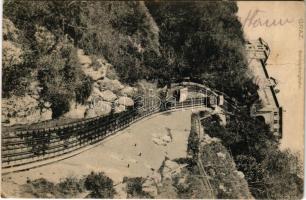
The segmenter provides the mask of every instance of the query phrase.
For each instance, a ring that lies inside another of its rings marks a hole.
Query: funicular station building
[[[270,49],[267,43],[262,39],[260,38],[257,40],[247,42],[246,47],[247,54],[248,60],[248,66],[250,71],[253,76],[253,82],[259,87],[258,92],[259,97],[260,101],[254,104],[251,109],[251,115],[254,116],[263,121],[270,126],[270,131],[272,131],[275,136],[282,137],[282,112],[283,112],[282,108],[279,104],[276,94],[279,91],[274,87],[277,85],[277,81],[273,77],[269,76],[266,66],[266,62],[268,58],[270,53]]]

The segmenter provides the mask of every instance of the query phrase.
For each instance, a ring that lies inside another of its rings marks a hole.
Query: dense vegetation
[[[2,97],[9,97],[13,95],[23,95],[29,91],[33,82],[38,82],[40,98],[51,103],[53,118],[58,117],[69,110],[69,103],[72,99],[79,103],[84,103],[91,92],[92,80],[82,72],[76,53],[78,47],[83,49],[86,54],[93,56],[104,56],[115,68],[121,81],[132,84],[142,79],[159,82],[160,87],[188,76],[194,82],[204,82],[209,86],[224,92],[228,95],[248,105],[257,99],[256,88],[245,75],[247,67],[244,52],[244,40],[242,27],[236,15],[238,8],[235,2],[227,1],[214,2],[196,1],[169,2],[161,1],[149,1],[145,3],[136,1],[77,1],[73,0],[61,1],[39,1],[5,0],[3,7],[5,19],[9,19],[13,24],[8,26],[12,29],[3,35],[4,45],[4,55],[2,72]],[[277,141],[270,133],[267,126],[250,117],[247,112],[242,111],[232,118],[226,127],[219,126],[216,119],[210,119],[205,125],[206,131],[212,136],[221,138],[224,144],[232,153],[239,169],[245,173],[252,194],[257,198],[276,198],[299,197],[302,193],[302,180],[298,175],[301,170],[296,156],[287,151],[283,152],[279,150]],[[92,191],[91,197],[109,198],[113,196],[113,189],[109,188],[104,192],[105,184],[113,185],[111,181],[102,174],[91,174],[87,179],[86,188]],[[7,59],[9,51],[18,56],[18,59]]]
[[[224,146],[230,150],[236,163],[238,169],[244,173],[249,185],[250,191],[255,198],[266,199],[291,199],[302,198],[303,192],[302,165],[299,159],[299,156],[294,154],[288,150],[282,151],[280,150],[278,141],[270,132],[268,126],[261,121],[250,117],[247,112],[241,111],[232,116],[231,117],[229,123],[224,127],[219,125],[217,116],[213,116],[203,122],[205,130],[210,136],[217,137],[221,139]]]
[[[246,62],[244,52],[244,39],[241,25],[236,15],[238,8],[235,2],[205,2],[198,1],[194,2],[177,2],[147,3],[149,9],[160,29],[160,40],[163,62],[158,70],[162,70],[161,74],[164,81],[185,77],[189,77],[193,80],[203,80],[211,87],[225,92],[231,96],[240,97],[242,88],[247,80],[244,75],[246,68]],[[166,74],[163,68],[166,68]]]
[[[156,81],[162,85],[186,77],[202,82],[204,80],[210,86],[225,92],[240,99],[247,81],[245,77],[246,63],[244,57],[244,40],[241,25],[236,15],[238,9],[235,2],[149,2],[145,4],[141,2],[85,1],[31,1],[5,0],[4,5],[4,17],[10,19],[19,31],[18,42],[25,51],[24,62],[17,65],[11,65],[3,70],[3,95],[7,97],[11,94],[24,93],[29,84],[37,78],[42,89],[42,97],[54,104],[55,117],[60,115],[69,107],[63,98],[67,101],[80,97],[79,102],[84,102],[90,93],[89,80],[81,73],[76,55],[76,48],[81,48],[89,55],[102,55],[115,67],[122,81],[132,84],[142,79]],[[56,110],[63,105],[63,110]],[[11,85],[12,80],[17,84]],[[58,106],[54,103],[60,101]]]
[[[113,181],[102,172],[96,173],[92,172],[85,176],[80,179],[74,176],[70,176],[60,180],[60,182],[56,184],[47,180],[43,178],[32,180],[28,179],[26,184],[23,185],[22,192],[26,198],[72,198],[74,197],[79,199],[81,195],[87,198],[113,198],[115,193],[114,184],[113,186]]]
[[[40,98],[51,103],[53,118],[58,117],[69,110],[69,101],[74,99],[81,103],[89,96],[91,88],[85,86],[90,81],[81,70],[79,62],[76,55],[76,49],[72,42],[72,38],[64,31],[62,26],[59,26],[61,9],[64,5],[60,2],[41,2],[27,1],[4,1],[4,17],[10,19],[14,24],[18,30],[16,34],[18,37],[11,43],[20,45],[23,52],[22,56],[23,62],[17,64],[7,63],[3,68],[3,96],[8,97],[13,94],[22,95],[29,92],[31,83],[38,82],[39,94]],[[9,41],[12,41],[8,38],[3,38]]]

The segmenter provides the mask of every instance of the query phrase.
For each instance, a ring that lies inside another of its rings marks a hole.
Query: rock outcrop
[[[15,26],[12,21],[6,18],[3,18],[3,38],[4,40],[17,41],[18,39],[18,33],[19,31]]]
[[[94,81],[91,94],[87,100],[85,107],[84,117],[89,118],[108,115],[113,110],[116,114],[125,111],[129,107],[133,106],[134,102],[132,98],[136,95],[137,89],[133,87],[123,84],[119,81],[115,71],[112,65],[107,62],[103,57],[96,57],[95,56],[93,60],[90,56],[85,55],[83,49],[78,49],[77,55],[82,66],[82,69],[86,75],[90,76]]]
[[[78,104],[74,101],[70,101],[70,110],[62,116],[65,118],[75,119],[90,118],[109,115],[113,110],[115,113],[119,113],[134,105],[133,97],[137,94],[137,89],[128,85],[122,84],[119,80],[110,78],[118,78],[112,65],[106,61],[103,57],[92,57],[85,55],[83,49],[78,49],[77,54],[83,72],[93,80],[92,90],[91,94],[84,105]],[[49,102],[42,102],[40,95],[41,89],[38,82],[33,79],[28,88],[25,96],[19,97],[14,96],[8,99],[3,99],[2,104],[2,123],[8,126],[16,124],[30,124],[52,119],[52,113]],[[3,42],[3,62],[6,67],[9,67],[13,65],[23,63],[23,51],[15,41],[18,39],[18,31],[10,20],[4,20],[4,35],[6,39],[13,39],[14,41],[7,40]],[[54,44],[54,35],[45,28],[38,26],[34,36],[40,48],[45,51],[49,50]],[[106,77],[108,73],[110,76]]]
[[[104,101],[110,102],[114,102],[117,98],[117,96],[110,90],[106,90],[102,92],[101,91],[101,96]]]
[[[129,106],[133,106],[134,104],[134,102],[131,98],[127,97],[119,97],[118,102],[118,104],[129,107]]]
[[[34,98],[29,95],[26,95],[23,97],[12,96],[11,98],[3,98],[2,101],[2,124],[8,126],[18,124],[31,124],[31,123],[44,121],[52,119],[52,112],[50,108],[50,104],[47,102],[43,102],[38,100]]]
[[[153,135],[152,141],[157,145],[163,146],[167,146],[168,143],[172,142],[172,139],[170,135],[167,134],[162,136],[157,136]]]
[[[85,118],[91,118],[99,116],[104,116],[110,114],[112,109],[112,104],[109,102],[103,101],[99,101],[94,107],[90,107],[86,109],[85,114]]]
[[[163,179],[167,179],[167,178],[171,179],[174,175],[181,172],[180,165],[177,163],[171,160],[167,159],[165,159],[164,164],[161,171],[161,175]]]
[[[136,95],[138,90],[136,90],[138,89],[133,87],[127,86],[125,87],[121,90],[120,91],[120,95],[130,97],[132,97]]]

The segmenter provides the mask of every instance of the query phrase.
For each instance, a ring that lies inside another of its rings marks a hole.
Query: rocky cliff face
[[[241,171],[238,171],[235,163],[231,155],[228,151],[222,144],[220,139],[211,137],[206,134],[201,124],[197,123],[199,116],[196,112],[192,116],[192,125],[188,142],[188,153],[194,162],[200,163],[203,167],[203,169],[207,175],[207,179],[210,183],[215,195],[219,199],[226,199],[230,198],[239,199],[248,199],[253,198],[249,190],[247,181],[245,180],[244,175]],[[206,115],[210,115],[215,112],[209,112],[211,113],[206,113]],[[200,126],[200,128],[196,127]]]
[[[31,83],[27,88],[24,94],[20,96],[13,95],[6,98],[2,98],[2,124],[7,126],[17,124],[26,124],[39,122],[51,119],[52,117],[52,112],[50,108],[50,103],[40,99],[39,94],[40,89],[37,82],[34,78]],[[25,47],[21,44],[19,40],[19,36],[20,32],[10,20],[4,18],[3,21],[3,58],[2,56],[3,70],[5,70],[17,66],[21,66],[24,62],[24,57],[26,56]]]
[[[160,56],[159,47],[159,29],[144,2],[89,2],[81,5],[68,2],[58,3],[54,1],[44,2],[27,1],[29,2],[8,2],[4,4],[5,9],[3,25],[3,86],[2,96],[4,100],[2,104],[2,124],[8,126],[19,124],[29,124],[59,118],[80,119],[106,115],[121,112],[134,105],[133,98],[139,91],[135,86],[139,80],[146,79],[153,69],[155,64],[150,57]],[[58,17],[51,17],[50,12]],[[29,8],[31,12],[24,14]],[[23,104],[27,106],[23,108],[19,107]],[[51,104],[46,108],[44,104]],[[74,8],[68,8],[72,4]]]
[[[93,81],[91,94],[84,105],[78,105],[74,102],[70,103],[73,105],[68,113],[63,116],[73,118],[90,118],[100,116],[104,116],[109,114],[113,111],[117,113],[125,111],[127,107],[130,107],[134,105],[134,102],[132,98],[137,93],[137,89],[128,85],[123,84],[119,81],[113,66],[107,62],[105,58],[101,57],[95,57],[95,61],[89,56],[84,54],[84,50],[80,49],[78,51],[78,58],[81,64],[81,68],[85,74],[92,78]]]
[[[75,119],[90,118],[100,116],[107,115],[113,110],[115,113],[125,111],[127,107],[133,106],[134,104],[132,97],[137,93],[137,89],[128,85],[123,84],[117,79],[119,79],[113,66],[103,57],[85,55],[83,49],[77,49],[77,57],[81,65],[81,70],[93,80],[92,91],[84,105],[71,101],[69,111],[62,116],[65,118]],[[2,125],[9,126],[17,124],[28,124],[40,122],[52,119],[52,115],[51,104],[43,100],[40,95],[41,89],[38,82],[34,79],[37,74],[33,73],[33,78],[29,79],[30,84],[22,95],[13,95],[2,99]],[[13,66],[17,66],[23,63],[25,53],[22,46],[18,40],[18,35],[20,32],[9,19],[4,19],[3,24],[3,36],[4,40],[3,45],[3,68],[9,68]],[[38,27],[35,36],[38,45],[44,46],[40,49],[50,49],[53,44],[54,46],[54,35],[46,30],[44,27]]]
[[[2,99],[2,123],[7,125],[22,124],[26,124],[44,121],[48,120],[52,118],[52,112],[50,109],[50,104],[47,102],[41,102],[31,96],[27,94],[26,96],[20,97],[14,96],[10,98],[6,99]]]

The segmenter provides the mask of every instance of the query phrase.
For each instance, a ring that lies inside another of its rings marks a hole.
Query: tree
[[[248,80],[245,74],[247,67],[244,50],[244,38],[241,24],[236,15],[238,8],[235,2],[202,2],[197,1],[187,2],[145,2],[160,29],[160,42],[163,55],[162,59],[166,60],[164,67],[171,69],[164,70],[160,73],[159,78],[168,78],[163,75],[165,72],[170,74],[170,77],[190,77],[192,81],[205,80],[210,87],[218,89],[240,100],[243,86]]]
[[[263,169],[266,170],[267,175],[264,178],[264,183],[266,184],[267,196],[263,198],[282,199],[293,199],[293,198],[297,199],[302,198],[303,194],[303,167],[298,155],[293,153],[287,149],[287,150],[282,151],[278,149],[274,149],[272,148],[269,152],[267,156],[261,163]]]

